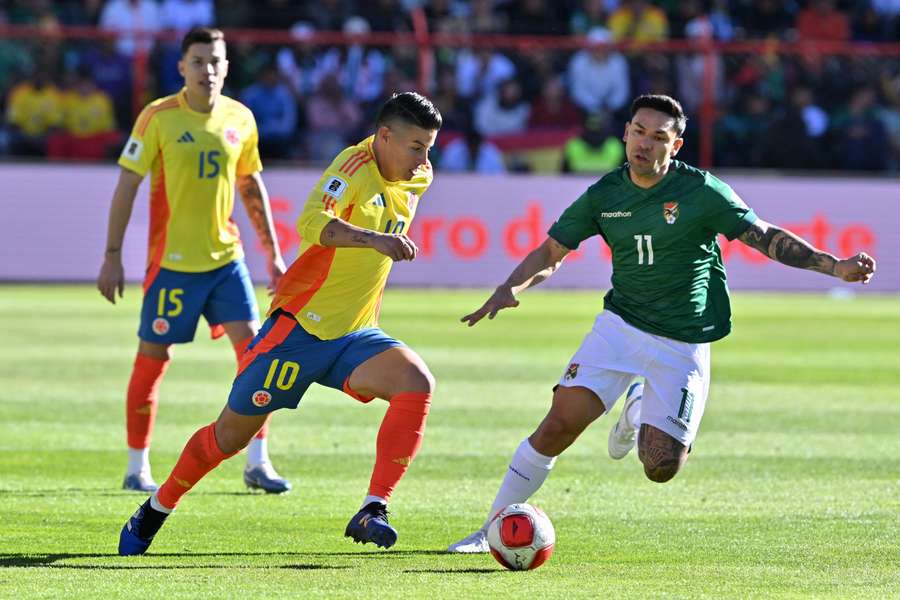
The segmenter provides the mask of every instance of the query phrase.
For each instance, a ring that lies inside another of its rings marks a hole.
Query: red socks
[[[174,509],[183,495],[187,493],[198,481],[222,462],[235,454],[227,455],[220,450],[215,437],[215,423],[211,423],[195,432],[187,443],[169,477],[157,492],[157,499],[165,508]]]
[[[159,386],[170,361],[153,358],[139,353],[136,357],[127,392],[126,415],[127,440],[128,446],[134,449],[141,449],[149,447],[158,404],[158,396]]]
[[[376,460],[368,492],[369,496],[378,496],[388,500],[397,484],[405,473],[421,446],[432,394],[421,392],[403,392],[392,397],[378,433],[376,444]]]

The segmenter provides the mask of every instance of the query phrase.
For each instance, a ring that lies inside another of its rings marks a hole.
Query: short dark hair
[[[633,100],[630,110],[632,119],[640,108],[649,108],[666,114],[674,118],[676,137],[681,137],[685,131],[687,120],[682,107],[678,101],[668,95],[656,94],[645,94],[637,97]]]
[[[224,33],[220,29],[205,27],[194,27],[187,32],[184,37],[181,44],[181,52],[183,57],[186,54],[190,46],[195,43],[210,44],[216,41],[225,41]]]
[[[442,125],[442,117],[439,111],[429,99],[415,92],[405,92],[401,93],[394,93],[390,99],[381,107],[376,118],[376,127],[380,127],[392,121],[399,121],[428,130],[439,130]]]

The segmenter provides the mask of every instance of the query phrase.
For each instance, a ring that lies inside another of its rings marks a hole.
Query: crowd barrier
[[[431,189],[422,198],[410,234],[421,249],[417,261],[396,265],[391,276],[392,285],[442,287],[492,287],[501,282],[530,249],[542,241],[551,222],[595,180],[583,177],[438,175]],[[824,291],[844,285],[857,291],[900,292],[900,181],[874,178],[789,178],[769,176],[723,176],[763,219],[788,227],[822,249],[843,256],[862,249],[873,254],[879,261],[878,275],[870,286],[849,286],[834,279],[776,264],[739,242],[721,241],[731,289]],[[0,281],[94,281],[103,256],[109,203],[119,172],[114,166],[61,166],[0,164],[0,176],[6,184],[0,240]],[[319,171],[291,169],[267,169],[263,175],[271,196],[280,241],[288,263],[295,257],[299,239],[293,224],[308,194],[317,181]],[[598,236],[585,242],[542,287],[603,289],[609,285],[611,254]],[[141,281],[145,268],[148,224],[148,182],[141,186],[123,251],[127,279]],[[256,236],[238,199],[234,217],[241,230],[251,272],[258,283],[265,282],[265,266]]]

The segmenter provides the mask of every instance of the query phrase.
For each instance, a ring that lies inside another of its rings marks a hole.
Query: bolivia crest
[[[678,217],[679,213],[679,206],[677,202],[666,202],[663,206],[663,213],[666,223],[670,225],[675,223]]]
[[[580,365],[577,363],[571,363],[568,367],[565,373],[564,378],[566,381],[570,381],[576,377]]]

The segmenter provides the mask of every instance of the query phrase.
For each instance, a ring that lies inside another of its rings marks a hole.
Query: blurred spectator
[[[252,111],[256,120],[259,136],[259,149],[262,158],[285,158],[289,156],[293,144],[297,125],[297,107],[296,100],[288,85],[283,81],[275,64],[268,64],[259,72],[257,82],[245,89],[240,100]]]
[[[518,133],[523,132],[527,127],[530,111],[530,105],[523,99],[521,86],[516,79],[509,79],[501,84],[497,92],[490,93],[486,96],[476,105],[474,113],[474,124],[479,133],[485,136],[491,136]]]
[[[597,28],[590,31],[586,39],[591,44],[588,48],[581,50],[574,54],[569,64],[567,74],[570,93],[575,103],[586,113],[609,111],[614,112],[623,107],[629,98],[630,88],[628,64],[621,54],[613,50],[608,50],[605,45],[610,39],[610,35],[605,29]]]
[[[793,25],[793,2],[784,2],[780,0],[751,0],[738,5],[736,20],[739,24],[738,30],[740,37],[757,38],[775,37],[786,38]]]
[[[24,45],[15,40],[0,40],[0,90],[7,90],[10,84],[18,74],[27,73],[31,72],[34,67],[34,60],[33,53]]]
[[[569,28],[571,33],[577,35],[585,35],[592,29],[605,26],[607,22],[608,16],[605,5],[605,0],[581,0],[579,7],[574,10],[570,19],[570,23]]]
[[[465,31],[474,34],[484,34],[501,33],[506,31],[507,21],[505,14],[494,10],[493,4],[493,0],[471,0],[470,12],[464,26]]]
[[[89,26],[97,25],[104,0],[63,0],[56,2],[56,13],[62,25]]]
[[[442,131],[462,131],[467,124],[471,122],[471,113],[470,106],[461,99],[455,84],[455,76],[452,68],[446,66],[439,69],[437,77],[437,85],[431,99],[442,115],[443,121]]]
[[[117,44],[118,52],[130,58],[138,49],[148,53],[153,45],[153,40],[148,38],[137,39],[136,32],[156,33],[161,29],[162,24],[159,6],[154,0],[109,0],[101,12],[99,26],[104,29],[115,31],[120,34]]]
[[[161,19],[162,28],[174,30],[180,36],[191,28],[199,26],[207,27],[215,25],[215,9],[213,0],[163,0],[162,4]]]
[[[771,123],[768,133],[765,137],[763,166],[784,169],[810,170],[823,168],[826,164],[821,141],[816,138],[821,136],[827,123],[827,116],[825,123],[820,122],[825,113],[813,105],[809,88],[798,87],[790,94],[790,103],[780,111]]]
[[[835,9],[833,0],[812,0],[809,7],[799,12],[797,16],[796,26],[798,37],[801,41],[839,41],[848,39],[850,35],[850,29],[847,17],[841,12]]]
[[[583,122],[582,113],[567,96],[562,76],[555,76],[546,80],[540,96],[533,105],[529,120],[529,128],[574,128]]]
[[[400,0],[370,0],[359,4],[358,11],[359,16],[363,17],[370,26],[372,31],[381,32],[396,32],[409,31],[411,27],[406,13],[401,5]]]
[[[565,35],[567,31],[567,24],[561,10],[563,4],[555,0],[514,0],[508,4],[507,13],[508,24],[507,33],[514,35]]]
[[[120,129],[128,128],[132,120],[132,63],[127,57],[119,53],[115,43],[109,39],[94,45],[81,56],[80,65],[90,72],[96,85],[112,99],[117,122]]]
[[[52,30],[59,28],[60,22],[54,10],[54,3],[50,0],[29,0],[27,1],[12,2],[8,14],[8,18],[11,23],[15,24],[36,26],[43,29]]]
[[[308,136],[307,141],[307,151],[310,158],[323,162],[331,160],[352,141],[352,137],[358,134],[362,119],[362,114],[358,105],[345,96],[336,73],[325,75],[320,84],[319,89],[308,101],[306,108]]]
[[[294,9],[298,13],[296,17],[282,17],[280,23],[276,22],[274,26],[282,28],[302,19],[310,21],[317,31],[340,31],[346,18],[355,14],[354,7],[351,0],[318,0],[314,2],[302,3],[295,3],[299,5],[306,4],[308,7],[304,16],[300,8]],[[268,0],[277,4],[288,6],[295,5],[294,0]]]
[[[259,9],[254,10],[253,5],[245,0],[216,0],[215,4],[216,26],[224,30],[254,25],[254,15],[258,13]],[[287,23],[282,26],[287,27]]]
[[[892,73],[885,72],[881,78],[882,90],[887,104],[880,109],[879,116],[885,129],[892,152],[888,167],[894,172],[900,171],[900,73]]]
[[[837,163],[841,169],[871,171],[883,170],[887,168],[889,148],[886,132],[878,116],[876,91],[871,87],[867,86],[856,90],[846,107],[837,113],[832,120],[832,131],[837,152]]]
[[[31,78],[21,82],[10,91],[7,103],[7,121],[11,128],[11,150],[14,154],[30,156],[43,156],[46,152],[46,139],[52,130],[62,125],[63,117],[63,100],[61,91],[52,83],[48,73],[40,68]]]
[[[465,16],[467,12],[466,7],[464,4],[455,0],[430,0],[424,4],[424,10],[430,29],[437,32],[448,33],[461,33],[465,31]]]
[[[368,103],[381,96],[387,63],[381,51],[376,48],[354,43],[346,48],[346,53],[343,59],[341,78],[345,92],[352,98],[363,103]],[[354,41],[370,32],[369,24],[361,17],[352,17],[343,24],[343,32]]]
[[[326,74],[339,72],[341,64],[341,50],[337,48],[319,48],[308,41],[310,37],[315,31],[311,24],[304,22],[299,22],[292,25],[291,32],[297,41],[294,45],[282,48],[277,52],[277,66],[299,101],[313,94]]]
[[[479,48],[474,50],[466,49],[460,52],[457,59],[456,68],[457,86],[461,97],[469,99],[477,99],[486,94],[493,92],[500,83],[515,76],[516,72],[514,63],[501,53],[491,51],[490,49]]]
[[[723,57],[719,54],[708,56],[698,53],[680,53],[675,56],[676,79],[678,86],[677,96],[687,114],[696,113],[703,101],[706,90],[707,76],[711,77],[710,84],[713,96],[711,100],[715,103],[721,102],[725,94],[725,67]],[[686,2],[687,7],[683,7],[682,15],[688,19],[684,27],[684,36],[690,39],[711,41],[714,34],[713,22],[705,15],[699,12],[699,2]]]
[[[663,41],[668,38],[668,20],[665,12],[654,6],[648,0],[622,0],[621,5],[609,16],[608,27],[614,41],[628,40],[638,42],[650,42]]]
[[[581,133],[577,136],[570,139],[564,144],[562,172],[567,173],[583,173],[600,174],[619,167],[625,159],[624,145],[621,138],[622,133],[611,129],[611,122],[605,115],[595,114],[586,116]]]
[[[342,19],[329,12],[334,9],[333,5],[338,3],[331,0],[319,0],[315,2],[297,2],[293,0],[266,0],[252,4],[261,4],[251,13],[249,22],[238,25],[244,27],[250,26],[263,29],[288,29],[296,22],[306,20],[313,21],[318,29],[339,30]],[[325,20],[326,27],[322,27],[318,22],[324,14],[335,17],[336,20],[329,19]]]
[[[725,167],[762,167],[764,158],[763,143],[769,130],[771,115],[771,103],[765,96],[753,90],[747,90],[739,99],[739,104],[726,111],[715,127],[716,137],[715,147],[716,155],[715,164]]]
[[[497,146],[487,140],[473,127],[467,126],[464,130],[463,135],[453,140],[442,150],[439,165],[439,170],[447,172],[475,172],[481,174],[503,174],[506,170],[502,153]]]
[[[86,160],[97,160],[105,158],[118,151],[124,136],[117,130],[112,101],[108,95],[96,86],[88,69],[81,66],[76,73],[71,88],[63,96],[63,110],[64,116],[61,129],[51,134],[47,141],[47,155],[51,158],[70,158]]]

